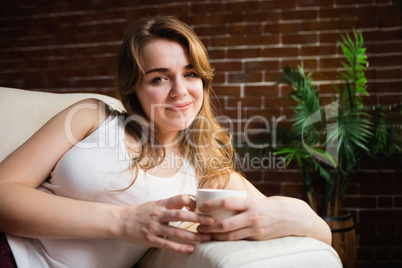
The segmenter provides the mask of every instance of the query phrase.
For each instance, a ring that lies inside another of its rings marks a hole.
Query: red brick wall
[[[223,113],[234,120],[233,133],[238,134],[244,132],[246,120],[256,115],[266,117],[272,129],[272,116],[276,119],[283,116],[277,126],[287,126],[293,103],[285,98],[290,89],[275,85],[275,77],[286,64],[295,67],[303,61],[306,69],[311,72],[323,97],[330,97],[333,92],[330,85],[340,67],[341,52],[336,43],[342,33],[350,32],[353,27],[363,32],[370,64],[367,74],[370,96],[364,99],[367,105],[392,105],[401,103],[402,73],[402,39],[401,2],[394,0],[296,0],[236,1],[232,0],[212,1],[169,1],[165,0],[131,1],[127,0],[81,1],[17,0],[0,3],[0,86],[57,92],[96,92],[113,95],[113,64],[115,55],[125,31],[132,20],[141,16],[160,14],[174,14],[192,26],[206,45],[216,72],[214,87]],[[400,267],[402,263],[402,190],[401,159],[395,159],[392,165],[379,165],[366,169],[352,180],[344,205],[355,214],[358,243],[358,267]],[[267,195],[280,194],[304,198],[303,187],[295,168],[279,169],[275,165],[265,169],[250,169],[245,172],[251,181]]]

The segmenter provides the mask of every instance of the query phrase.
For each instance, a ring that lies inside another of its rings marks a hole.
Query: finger
[[[214,219],[210,216],[197,214],[191,211],[187,211],[182,209],[167,209],[163,214],[160,219],[161,222],[181,221],[188,222],[199,223],[205,225],[210,225],[214,223]]]
[[[206,212],[204,213],[218,209],[234,210],[243,211],[247,210],[249,206],[249,198],[230,197],[229,198],[225,198],[212,200],[207,201],[201,204],[200,205],[198,209],[202,212]]]
[[[170,240],[161,237],[155,236],[152,240],[152,246],[153,246],[169,250],[184,253],[189,254],[193,252],[194,250],[194,245],[184,244]]]
[[[238,217],[233,217],[227,218],[217,222],[211,225],[202,225],[202,224],[197,227],[197,231],[201,233],[222,233],[231,231],[242,228],[244,228],[248,225],[244,225],[240,223],[242,222],[237,222],[236,219]]]
[[[202,242],[209,241],[212,237],[208,234],[197,233],[183,229],[166,225],[161,227],[160,231],[160,235],[166,237],[177,240],[189,241],[198,242]]]
[[[242,228],[244,229],[239,229],[234,231],[223,233],[210,233],[212,240],[227,241],[234,241],[243,239],[247,239],[251,237],[251,232],[250,228]]]
[[[184,207],[187,207],[194,211],[195,207],[195,200],[187,195],[181,194],[183,195],[179,195],[166,199],[160,200],[157,202],[161,202],[161,205],[168,209],[180,209]]]
[[[187,196],[193,201],[190,206],[186,206],[187,209],[191,211],[195,211],[196,207],[196,199],[195,195],[192,195],[188,194]]]

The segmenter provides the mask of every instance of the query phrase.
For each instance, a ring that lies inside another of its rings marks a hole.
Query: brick
[[[238,111],[234,110],[232,110],[222,109],[220,114],[218,115],[222,115],[227,116],[232,119],[237,119]]]
[[[227,57],[230,58],[252,58],[261,57],[262,53],[261,49],[257,48],[249,48],[245,49],[230,49],[227,53]]]
[[[393,203],[394,205],[393,198],[391,197],[380,197],[382,196],[378,197],[378,207],[381,208],[392,208],[394,207]]]
[[[255,184],[256,188],[264,194],[264,195],[269,196],[277,195],[282,194],[282,187],[280,184],[274,183],[264,183],[262,184]]]
[[[219,12],[222,10],[224,10],[224,3],[218,3],[214,2],[216,3],[192,3],[190,6],[190,12],[194,14],[204,14],[208,12],[208,13]]]
[[[262,73],[260,72],[248,72],[246,73],[232,73],[228,74],[228,82],[231,83],[237,83],[256,82],[261,82],[262,80]]]
[[[373,261],[374,256],[375,254],[373,253],[374,249],[370,247],[366,247],[366,246],[364,247],[358,247],[357,250],[357,262],[356,267],[359,268],[369,267],[370,264],[371,266],[371,262],[366,263],[362,261]],[[362,266],[358,266],[361,264],[362,264]]]
[[[376,5],[376,14],[380,16],[389,17],[396,17],[400,15],[400,10],[398,10],[399,5],[395,3],[394,3],[390,5]]]
[[[161,6],[157,7],[157,12],[158,14],[162,14],[169,15],[169,14],[173,15],[178,16],[181,14],[188,14],[189,12],[189,6],[185,4],[181,4],[177,5]]]
[[[276,86],[268,86],[270,85],[262,86],[254,86],[248,85],[250,86],[245,86],[245,89],[244,89],[246,97],[248,95],[260,95],[277,96],[278,94],[278,87]]]
[[[296,7],[296,0],[272,0],[268,1],[263,1],[262,4],[261,8],[264,9],[270,10],[275,9],[294,8]]]
[[[208,52],[210,59],[219,59],[226,58],[226,51],[223,49],[208,49]]]
[[[199,38],[203,45],[208,49],[211,47],[211,37],[209,36],[200,36]]]
[[[292,32],[296,32],[300,30],[300,24],[298,23],[279,23],[281,24],[275,23],[271,23],[273,24],[269,24],[265,25],[264,29],[264,33],[281,33]]]
[[[395,67],[395,69],[390,69],[384,70],[378,69],[374,72],[376,73],[375,77],[379,79],[398,79],[402,78],[402,70],[399,68]]]
[[[218,74],[215,74],[213,81],[214,85],[216,83],[225,83],[226,79],[226,75],[225,74],[221,74],[217,73]]]
[[[257,109],[251,110],[253,109],[247,109],[249,110],[245,111],[246,117],[249,118],[257,116],[258,117],[262,117],[266,119],[266,120],[270,120],[273,117],[278,118],[281,116],[281,112],[280,109],[272,108],[268,109],[266,109],[260,110],[262,109]]]
[[[359,234],[376,234],[378,229],[377,226],[378,224],[373,222],[369,223],[363,222],[356,223],[355,221],[356,226],[356,230],[359,230]]]
[[[343,66],[341,63],[342,61],[345,62],[345,59],[343,58],[338,57],[336,58],[320,58],[319,63],[320,68],[343,68]]]
[[[311,46],[305,45],[301,47],[301,55],[304,56],[326,55],[332,55],[336,54],[336,46],[334,45],[313,45]]]
[[[338,74],[336,72],[332,71],[317,71],[312,74],[312,76],[314,81],[329,81],[336,80],[338,78]]]
[[[389,105],[401,103],[402,96],[395,96],[389,95],[391,96],[380,96],[379,99],[380,99],[378,103],[382,105]]]
[[[303,63],[306,73],[310,72],[309,69],[313,69],[317,68],[317,61],[314,59],[300,60],[296,60],[291,59],[287,60],[283,60],[282,63],[282,67],[289,66],[292,68],[298,68],[296,67],[302,64],[300,63]]]
[[[300,183],[286,184],[282,186],[283,192],[284,195],[289,196],[296,196],[294,197],[300,196],[300,193],[303,193],[305,189],[303,184],[301,181]]]
[[[293,90],[291,86],[287,85],[282,85],[280,89],[281,95],[282,96],[287,96],[293,92]]]
[[[262,182],[263,176],[263,172],[261,171],[244,171],[244,175],[250,182],[255,183]]]
[[[329,7],[331,8],[325,7],[321,7],[320,10],[319,15],[320,13],[320,18],[340,18],[355,17],[358,15],[362,14],[363,11],[360,11],[360,7],[359,9],[352,6],[343,6],[339,7]]]
[[[179,18],[188,24],[191,25],[204,24],[208,24],[209,22],[209,16],[211,16],[207,13],[206,15],[205,12],[202,16],[198,15],[186,14],[182,14]]]
[[[65,55],[74,55],[79,53],[84,56],[86,56],[92,54],[102,54],[109,53],[113,51],[111,47],[107,45],[100,45],[96,46],[81,46],[79,49],[75,47],[71,48],[61,49],[60,54]]]
[[[390,30],[384,31],[379,31],[377,37],[380,38],[376,40],[384,40],[389,39],[400,40],[400,36],[402,36],[402,29],[396,28],[397,29],[391,28]]]
[[[221,13],[219,14],[212,14],[209,16],[208,17],[208,22],[211,24],[216,24],[214,25],[229,23],[233,23],[240,22],[244,21],[243,17],[243,13],[230,13],[224,14],[226,13]]]
[[[379,43],[375,45],[375,50],[371,49],[371,51],[374,51],[378,53],[385,52],[389,53],[396,52],[402,52],[402,48],[399,42],[391,41],[386,41],[383,43]]]
[[[270,171],[267,177],[269,177],[265,180],[269,179],[269,181],[275,182],[275,181],[279,182],[294,183],[300,183],[301,179],[301,178],[298,172],[292,172],[285,170],[283,171]]]
[[[247,72],[251,71],[264,70],[264,71],[271,70],[278,70],[279,68],[279,62],[274,60],[270,61],[251,61],[245,62],[245,71]]]
[[[318,39],[317,34],[283,34],[282,40],[283,44],[304,44],[317,43],[318,41]]]
[[[402,55],[379,55],[377,54],[376,56],[372,55],[374,56],[370,57],[370,63],[374,65],[375,66],[399,66],[402,61]]]
[[[333,5],[335,0],[299,0],[298,4],[302,7],[307,6],[331,6]]]
[[[343,29],[347,30],[356,29],[373,28],[377,26],[377,25],[376,21],[370,18],[363,18],[365,19],[359,18],[346,18],[348,19],[343,19],[339,21],[338,25],[339,29]]]
[[[241,97],[243,98],[235,99],[231,99],[233,98],[228,99],[227,104],[228,107],[238,107],[239,104],[242,107],[262,107],[262,100],[261,98],[251,97]]]
[[[213,86],[213,88],[216,94],[219,95],[240,95],[240,87],[238,86]]]
[[[390,93],[400,93],[402,86],[402,81],[394,80],[396,81],[384,82],[377,82],[375,86],[375,88],[377,92]]]
[[[354,197],[348,196],[350,197],[345,197],[344,202],[343,204],[349,208],[374,208],[377,206],[377,202],[375,197],[371,197],[359,196]]]
[[[241,37],[218,37],[211,40],[211,46],[218,46],[216,47],[225,46],[235,46],[244,45],[245,43],[245,38]]]
[[[202,36],[207,35],[205,36],[212,35],[221,35],[226,34],[227,30],[226,26],[211,26],[207,25],[209,26],[197,26],[193,27],[193,29],[197,34],[198,36]]]
[[[321,21],[314,21],[302,22],[301,26],[301,30],[304,31],[315,31],[330,30],[339,28],[340,22],[337,20],[323,20]]]
[[[260,22],[277,21],[279,20],[281,16],[281,12],[279,11],[265,11],[264,9],[264,12],[259,11],[255,12],[247,12],[244,16],[244,21],[256,21]]]
[[[276,57],[274,58],[283,57],[297,57],[299,53],[299,49],[296,47],[269,47],[263,49],[262,54],[263,57]]]
[[[318,11],[316,10],[283,10],[282,13],[282,17],[280,17],[284,20],[293,20],[308,19],[317,18],[318,16]]]
[[[372,1],[370,0],[352,0],[354,1],[346,0],[335,0],[337,5],[346,5],[357,4],[372,3]]]
[[[319,40],[320,44],[336,44],[338,40],[339,42],[341,39],[341,35],[340,33],[328,32],[322,33],[324,32],[320,32],[319,36]],[[366,37],[366,32],[365,35]]]
[[[283,97],[280,98],[271,96],[267,96],[264,100],[264,106],[269,107],[292,107],[296,105],[297,104],[294,100],[289,98]]]
[[[245,40],[245,45],[253,45],[251,46],[262,45],[264,46],[269,45],[275,45],[279,43],[280,39],[279,35],[277,34],[278,35],[272,34],[274,35],[268,34],[270,35],[249,35]]]
[[[216,73],[217,72],[222,72],[235,71],[239,71],[243,70],[243,65],[241,61],[226,61],[222,62],[215,62],[210,64],[215,68]]]
[[[245,10],[257,10],[261,9],[261,5],[260,1],[250,0],[248,1],[239,1],[235,2],[225,3],[225,11],[238,11],[242,12]]]
[[[240,24],[231,24],[228,28],[228,33],[231,34],[237,35],[238,34],[260,34],[262,31],[262,25],[260,24],[254,24],[256,23],[251,24],[247,23],[248,24],[242,23]]]
[[[402,207],[402,196],[397,196],[396,198],[395,196],[395,202],[394,200],[395,204],[395,207],[401,209]]]

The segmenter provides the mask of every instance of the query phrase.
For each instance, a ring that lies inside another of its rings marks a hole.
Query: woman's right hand
[[[156,201],[152,201],[131,207],[122,207],[120,215],[122,221],[121,230],[119,237],[127,241],[147,246],[162,248],[184,253],[192,253],[195,247],[190,242],[202,242],[211,240],[210,235],[192,232],[181,228],[169,225],[169,222],[173,222],[178,221],[199,223],[205,225],[211,225],[214,221],[212,217],[204,215],[199,215],[194,212],[195,206],[195,201],[186,195],[180,195],[169,198]]]

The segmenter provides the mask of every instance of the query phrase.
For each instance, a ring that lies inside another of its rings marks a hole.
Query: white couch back
[[[99,99],[110,105],[114,108],[121,111],[123,110],[121,102],[114,98],[105,95],[88,93],[53,93],[32,91],[10,88],[0,87],[0,162],[9,154],[17,148],[24,142],[51,118],[59,112],[70,105],[80,100],[88,98],[94,98]]]

